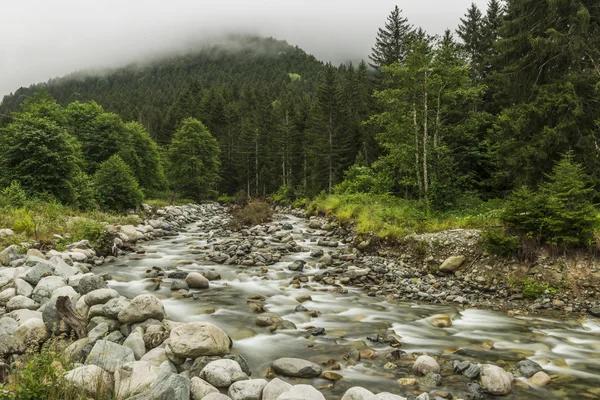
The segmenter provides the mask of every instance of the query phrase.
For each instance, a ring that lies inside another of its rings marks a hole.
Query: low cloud
[[[25,0],[5,3],[0,18],[0,37],[4,38],[0,50],[0,98],[18,88],[83,69],[110,68],[168,53],[189,50],[200,43],[211,43],[227,34],[249,34],[275,37],[302,48],[322,60],[338,63],[363,59],[369,55],[378,28],[382,26],[396,2],[375,0],[370,2],[333,0],[323,1],[231,0],[211,1],[189,0],[141,0],[92,2],[76,0]],[[399,5],[412,24],[422,27],[431,34],[442,34],[446,28],[455,29],[472,0],[421,0]],[[487,0],[476,0],[477,4],[484,10]]]

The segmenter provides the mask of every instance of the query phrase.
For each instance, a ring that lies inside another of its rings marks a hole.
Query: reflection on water
[[[226,242],[232,238],[212,238],[215,232],[204,232],[200,221],[177,237],[145,243],[139,247],[147,254],[133,254],[115,263],[97,269],[112,274],[110,285],[128,298],[149,291],[163,300],[170,319],[181,321],[209,321],[223,328],[234,340],[234,351],[244,355],[256,377],[263,376],[272,361],[280,357],[298,357],[324,363],[332,359],[341,364],[343,379],[325,393],[328,398],[337,398],[349,387],[360,385],[376,393],[384,391],[400,394],[416,393],[432,388],[400,386],[396,379],[412,376],[410,362],[394,361],[399,367],[385,370],[384,365],[389,361],[384,356],[394,348],[384,344],[368,342],[366,336],[377,333],[385,337],[390,334],[401,336],[402,350],[408,353],[423,352],[450,360],[455,359],[509,366],[526,357],[540,363],[553,378],[553,382],[545,389],[530,388],[526,382],[515,383],[513,393],[507,399],[567,399],[600,398],[600,322],[593,320],[556,320],[532,317],[511,317],[499,312],[470,309],[464,310],[451,306],[393,302],[375,298],[353,288],[343,295],[335,287],[308,282],[298,289],[288,285],[298,273],[287,270],[287,264],[297,259],[310,260],[308,252],[285,255],[280,262],[265,268],[216,265],[203,260],[200,249]],[[213,269],[221,273],[221,280],[211,282],[209,290],[195,291],[193,299],[171,297],[170,280],[165,278],[159,288],[144,275],[153,265],[167,270],[198,271]],[[254,324],[258,315],[278,316],[295,324],[297,329],[278,330],[275,334]],[[458,396],[465,396],[466,378],[451,375],[450,363],[441,370],[445,380],[441,388]],[[307,228],[303,220],[290,216],[283,216],[296,228],[293,235],[297,243],[308,250],[318,248],[312,236],[302,232]],[[436,314],[447,314],[453,318],[453,326],[443,329],[433,327],[426,319]],[[263,295],[266,314],[254,314],[246,302],[253,295]],[[346,361],[357,350],[363,350],[368,347],[375,351],[376,358],[355,363]],[[312,318],[308,312],[295,312],[299,295],[311,295],[311,300],[301,303],[309,310],[317,310],[322,314]],[[326,336],[310,336],[304,331],[312,326],[326,328]],[[331,385],[328,381],[317,379],[307,382],[317,386]],[[308,276],[321,272],[308,266],[302,273]]]

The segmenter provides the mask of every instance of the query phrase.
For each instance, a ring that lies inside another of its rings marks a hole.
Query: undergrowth
[[[230,222],[230,226],[235,229],[239,229],[245,226],[253,226],[267,222],[272,218],[273,211],[269,203],[262,201],[253,201],[247,205],[234,211],[232,214],[232,219]]]
[[[463,209],[440,213],[429,211],[421,202],[402,199],[387,195],[361,194],[345,194],[341,195],[321,195],[307,205],[307,213],[311,215],[333,216],[343,223],[354,223],[357,232],[363,234],[373,234],[384,239],[397,239],[415,233],[434,232],[457,228],[481,228],[498,225],[499,204],[470,200]]]

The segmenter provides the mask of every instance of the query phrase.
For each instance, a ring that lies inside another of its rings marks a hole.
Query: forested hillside
[[[369,63],[336,66],[321,63],[300,49],[274,39],[234,37],[221,44],[194,52],[99,74],[79,73],[27,88],[5,97],[0,108],[6,133],[15,130],[13,118],[6,116],[37,90],[44,87],[65,109],[93,101],[126,121],[136,121],[163,150],[161,161],[167,170],[181,167],[173,148],[186,138],[180,131],[207,132],[217,140],[219,153],[217,184],[204,194],[233,194],[242,190],[251,197],[311,198],[322,192],[340,195],[369,193],[410,201],[428,213],[443,212],[490,199],[503,199],[524,185],[534,194],[543,191],[556,176],[560,159],[573,167],[571,179],[587,200],[596,199],[600,175],[599,139],[600,129],[600,4],[590,0],[541,2],[532,0],[490,0],[486,11],[471,5],[455,31],[448,30],[443,36],[432,36],[410,23],[396,6],[378,32]],[[547,199],[537,199],[551,208],[553,200],[569,204],[572,188],[557,184]],[[84,152],[93,135],[79,137]]]

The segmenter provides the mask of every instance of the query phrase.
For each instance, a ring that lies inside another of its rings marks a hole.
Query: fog
[[[209,43],[221,36],[232,33],[251,34],[276,37],[298,46],[322,60],[336,63],[359,60],[367,57],[374,42],[377,29],[382,26],[393,7],[397,4],[412,24],[423,27],[429,34],[442,34],[446,28],[455,29],[472,0],[367,1],[341,0],[212,0],[105,0],[101,1],[73,0],[20,0],[3,2],[0,14],[0,98],[18,88],[83,69],[115,67],[157,55],[189,48],[191,43]],[[484,11],[488,0],[473,0]]]

